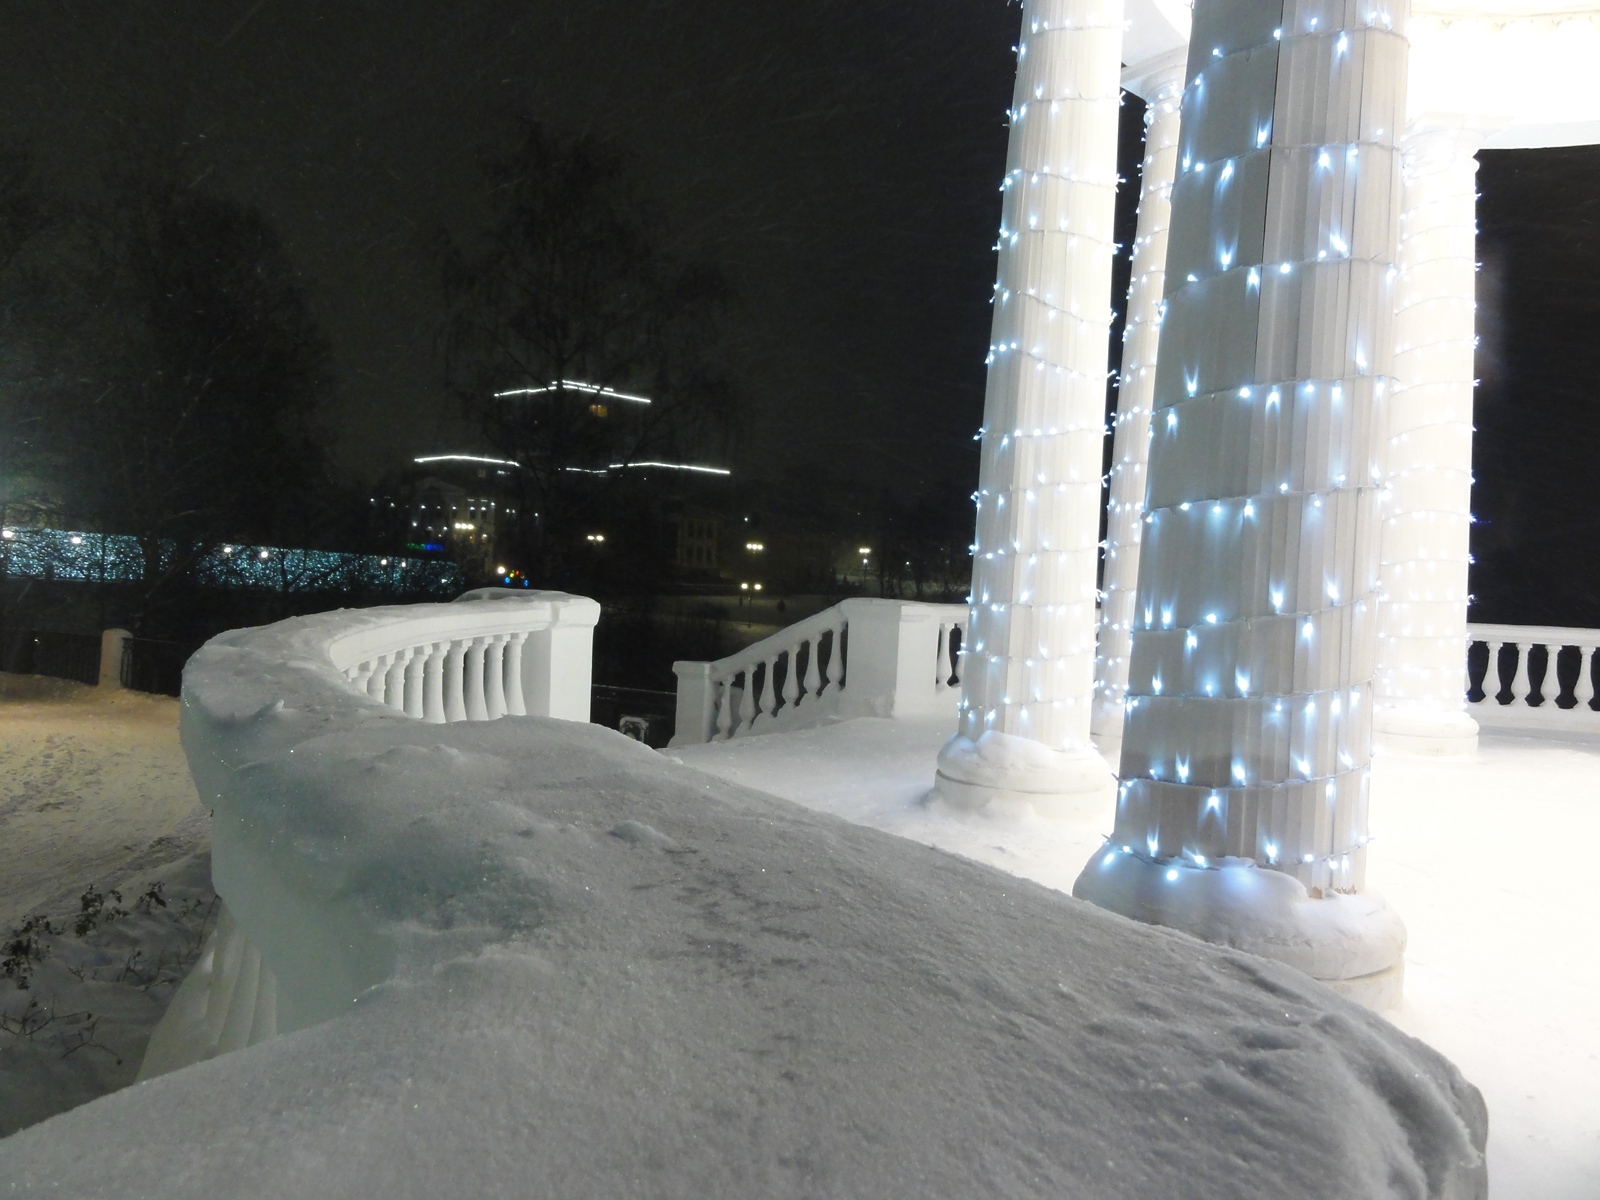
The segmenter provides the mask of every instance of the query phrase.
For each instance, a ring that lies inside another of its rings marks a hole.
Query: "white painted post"
[[[945,798],[969,807],[1011,797],[1043,805],[1110,786],[1110,771],[1090,742],[1101,472],[1110,298],[1123,16],[1123,0],[1025,0],[1012,108],[982,442],[968,648],[958,731],[939,754],[936,783]],[[856,687],[856,664],[852,660],[846,692]]]
[[[936,671],[941,615],[937,608],[904,601],[849,598],[839,605],[850,629],[850,654],[848,686],[844,689],[840,711],[841,716],[899,717],[950,714],[954,708],[951,695],[936,688]]]
[[[1396,142],[1405,102],[1405,2],[1360,7],[1197,0],[1187,67],[1150,460],[1115,834],[1076,880],[1074,894],[1123,914],[1284,959],[1379,1006],[1397,999],[1405,931],[1392,911],[1363,895],[1378,550],[1374,525],[1377,438],[1391,370],[1400,173]]]
[[[1403,193],[1396,296],[1394,388],[1388,407],[1387,438],[1380,457],[1383,477],[1379,501],[1381,558],[1373,724],[1375,747],[1389,751],[1450,755],[1471,754],[1477,745],[1477,724],[1466,712],[1459,657],[1467,623],[1475,324],[1475,153],[1492,127],[1429,116],[1412,122],[1403,141]]]
[[[588,603],[568,606],[556,603],[550,626],[529,634],[522,655],[522,691],[529,715],[589,722],[591,708],[592,654],[593,631],[599,616],[599,606]]]
[[[714,689],[711,678],[711,662],[685,660],[674,662],[673,669],[677,679],[677,691],[675,725],[671,746],[697,745],[711,741],[713,737]]]
[[[1152,403],[1154,397],[1172,191],[1178,154],[1180,104],[1184,81],[1184,58],[1181,50],[1167,63],[1123,77],[1123,84],[1147,100],[1145,148],[1141,170],[1139,210],[1132,258],[1109,487],[1101,614],[1096,655],[1096,690],[1091,722],[1094,741],[1113,763],[1120,755],[1143,523]]]
[[[107,690],[123,689],[122,668],[126,644],[131,637],[130,631],[120,628],[105,629],[102,634],[100,658],[97,686]]]

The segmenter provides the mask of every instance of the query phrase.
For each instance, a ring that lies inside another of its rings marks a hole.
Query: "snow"
[[[175,699],[125,691],[105,691],[75,683],[32,676],[0,675],[0,929],[10,929],[25,912],[73,907],[86,883],[114,878],[204,849],[209,841],[209,818],[198,798],[178,743]]]
[[[1552,870],[1548,848],[1600,845],[1600,746],[1580,741],[1484,732],[1476,759],[1457,761],[1394,755],[1374,760],[1371,807],[1376,839],[1370,859],[1369,884],[1406,922],[1408,940],[1404,1001],[1386,1015],[1395,1025],[1440,1050],[1484,1093],[1490,1115],[1489,1172],[1495,1197],[1589,1200],[1600,1194],[1600,1023],[1593,1014],[1600,989],[1600,958],[1587,950],[1600,923],[1600,896],[1581,870]],[[823,811],[944,849],[1067,892],[1113,823],[1114,788],[1064,805],[1054,820],[1016,809],[998,816],[961,812],[927,797],[936,754],[949,732],[949,723],[857,720],[801,733],[672,750],[687,764]]]
[[[198,800],[177,740],[177,701],[36,677],[0,675],[0,933],[16,930],[26,917],[42,913],[56,932],[39,936],[44,960],[24,965],[28,987],[18,988],[16,977],[0,979],[0,1137],[133,1082],[152,1031],[197,952],[212,910],[208,815]],[[84,910],[81,896],[91,888],[104,899],[102,918],[80,936],[74,929]],[[138,901],[160,883],[160,901]]]
[[[185,711],[185,738],[209,803],[215,793],[219,889],[273,963],[298,1031],[117,1092],[0,1142],[0,1181],[11,1195],[324,1196],[896,1196],[1267,1197],[1482,1195],[1480,1098],[1442,1056],[1286,967],[1120,918],[1023,879],[683,767],[602,728],[528,717],[430,727],[353,696],[314,656],[310,638],[218,647],[204,665],[215,705]],[[928,819],[890,796],[862,804],[908,826]]]

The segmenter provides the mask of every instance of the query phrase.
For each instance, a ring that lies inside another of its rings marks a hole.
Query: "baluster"
[[[848,669],[848,622],[842,621],[837,626],[834,642],[835,646],[836,668],[833,672],[836,687],[842,691],[847,685]]]
[[[821,634],[817,634],[807,642],[807,659],[803,683],[804,693],[809,700],[817,696],[821,683],[819,667]]]
[[[428,647],[417,647],[407,650],[408,660],[405,673],[404,692],[404,710],[407,715],[418,719],[424,715],[424,674],[427,662]]]
[[[506,710],[509,715],[518,716],[528,715],[522,685],[522,649],[528,634],[525,630],[511,633],[505,651],[505,694]]]
[[[967,657],[967,626],[958,623],[955,627],[960,632],[960,636],[956,652],[953,672],[954,682],[953,686],[960,686],[963,679],[965,662]]]
[[[948,687],[948,642],[950,627],[947,623],[941,622],[938,629],[935,668],[936,673],[934,689],[936,693],[941,692]]]
[[[391,654],[391,663],[386,673],[382,698],[387,706],[404,711],[405,676],[406,668],[410,655],[409,649],[400,649]]]
[[[735,733],[741,733],[748,732],[757,712],[754,696],[754,667],[750,666],[742,674],[745,685],[743,689],[739,710],[740,725]]]
[[[1595,693],[1593,681],[1591,656],[1594,648],[1589,646],[1579,646],[1579,670],[1574,686],[1574,695],[1576,700],[1575,711],[1592,712],[1591,703]]]
[[[762,699],[764,703],[764,710],[770,721],[778,715],[780,703],[776,671],[780,655],[774,655],[772,659],[764,665]]]
[[[423,706],[423,719],[430,723],[445,723],[444,677],[445,661],[450,643],[441,642],[430,644],[424,664]]]
[[[1482,687],[1484,694],[1484,703],[1499,705],[1499,696],[1502,686],[1500,681],[1499,664],[1500,650],[1506,644],[1498,641],[1485,641],[1488,651],[1487,666]]]
[[[384,654],[376,657],[372,662],[372,670],[367,680],[366,688],[368,695],[382,702],[384,694],[384,685],[391,656]]]
[[[763,693],[770,692],[770,674],[763,672],[759,689],[757,685],[756,670],[765,664],[757,662],[751,664],[747,670],[747,694],[752,698],[753,712],[744,725],[744,731],[749,732],[756,722],[764,714]]]
[[[478,637],[470,640],[466,653],[466,665],[464,691],[467,719],[475,721],[488,720],[488,714],[485,698],[484,654],[486,638]]]
[[[842,655],[841,626],[835,623],[823,631],[830,635],[828,663],[821,669],[821,688],[827,688],[831,686],[836,689],[841,686],[840,681],[842,674]],[[822,635],[819,633],[817,645],[820,645]]]
[[[507,708],[504,685],[505,654],[506,636],[502,634],[491,637],[487,642],[485,660],[486,702],[487,719],[498,720],[506,714]]]
[[[732,704],[732,677],[712,682],[716,692],[716,730],[714,740],[726,740],[730,737],[733,717]]]
[[[469,718],[465,704],[463,678],[466,643],[459,639],[451,641],[445,660],[444,675],[444,701],[445,721],[450,722],[464,721]]]
[[[1515,643],[1518,654],[1516,669],[1511,688],[1511,705],[1523,704],[1527,705],[1530,691],[1529,670],[1529,659],[1534,642]]]
[[[374,669],[374,664],[370,661],[357,664],[352,670],[349,677],[356,689],[364,693],[368,692],[369,681]]]
[[[792,709],[798,704],[800,693],[798,663],[799,644],[797,643],[786,652],[787,658],[785,677],[782,691],[785,704],[785,711]]]

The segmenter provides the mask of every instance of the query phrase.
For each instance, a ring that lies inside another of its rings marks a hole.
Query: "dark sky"
[[[7,5],[0,23],[0,138],[34,146],[48,175],[69,190],[122,146],[144,139],[190,142],[212,188],[257,205],[279,229],[335,347],[338,461],[365,476],[427,449],[454,448],[464,437],[448,427],[435,341],[440,313],[426,232],[471,210],[475,152],[503,108],[514,104],[566,131],[592,130],[621,140],[668,211],[684,251],[709,250],[728,267],[738,292],[727,353],[751,414],[735,463],[747,477],[791,467],[916,480],[973,470],[970,437],[979,423],[996,229],[1018,8],[998,0],[932,6],[907,0],[809,0],[802,5],[723,0],[461,0],[433,3],[362,0],[57,0]]]
[[[0,16],[0,140],[34,147],[46,176],[67,193],[135,145],[188,142],[207,186],[260,207],[279,229],[335,347],[334,453],[346,470],[369,477],[425,450],[465,448],[469,436],[450,426],[436,346],[440,309],[427,231],[472,215],[475,152],[505,108],[516,105],[567,132],[592,131],[620,139],[666,207],[682,251],[714,253],[739,289],[726,354],[750,416],[732,464],[743,478],[787,478],[795,491],[842,479],[844,486],[967,491],[976,476],[971,437],[980,421],[994,244],[1019,8],[1002,0],[809,0],[802,4],[733,0],[412,0],[53,0],[6,5]],[[1474,592],[1476,619],[1600,625],[1600,525],[1593,485],[1600,439],[1600,149],[1485,153],[1480,177],[1481,289]]]

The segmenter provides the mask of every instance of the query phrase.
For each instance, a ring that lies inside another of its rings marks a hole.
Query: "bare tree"
[[[327,345],[306,304],[303,290],[267,220],[250,207],[184,184],[176,172],[130,172],[110,180],[102,202],[79,206],[56,232],[34,266],[30,313],[18,337],[31,368],[9,399],[34,432],[27,448],[33,470],[50,479],[70,510],[107,531],[137,536],[144,557],[143,614],[191,575],[197,563],[222,541],[270,540],[286,534],[320,483],[321,457],[309,423],[324,378]]]
[[[534,121],[516,120],[509,140],[482,158],[486,219],[465,243],[442,236],[446,288],[452,303],[447,349],[452,385],[492,449],[517,463],[518,539],[526,565],[541,579],[564,579],[590,520],[619,501],[619,467],[646,460],[700,457],[723,449],[733,415],[731,389],[712,359],[718,319],[728,302],[728,289],[720,270],[706,263],[681,263],[665,250],[664,230],[616,147],[589,137],[564,140]]]

